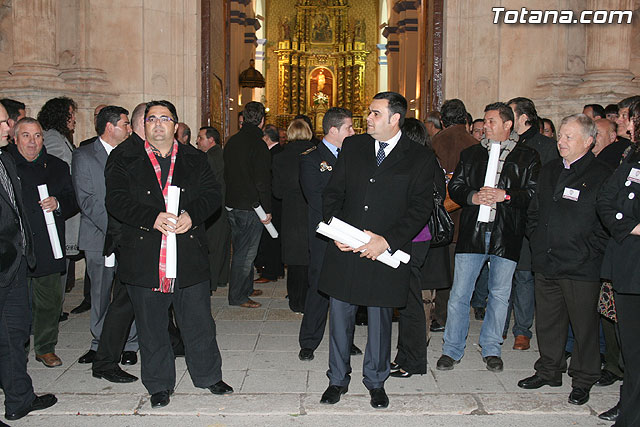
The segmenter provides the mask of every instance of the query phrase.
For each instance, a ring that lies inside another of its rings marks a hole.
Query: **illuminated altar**
[[[354,114],[354,129],[363,129],[363,115],[368,105],[364,95],[365,60],[369,52],[365,46],[365,19],[356,19],[349,16],[349,6],[346,0],[297,0],[295,16],[284,16],[279,23],[280,35],[276,52],[278,60],[278,93],[276,122],[281,126],[286,125],[296,114],[308,114],[314,122],[314,132],[321,132],[321,122],[325,112],[329,107],[337,106],[349,109]]]

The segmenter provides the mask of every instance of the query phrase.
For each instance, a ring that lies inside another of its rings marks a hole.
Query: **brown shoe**
[[[516,350],[528,350],[530,347],[530,338],[527,337],[522,335],[517,335],[514,342],[513,349]]]
[[[45,366],[51,368],[56,367],[62,365],[62,362],[60,358],[54,353],[45,353],[47,354],[40,355],[36,355],[35,357],[36,361],[42,362]]]
[[[254,283],[262,284],[272,282],[274,281],[269,279],[262,277],[259,278],[254,280]]]
[[[248,301],[242,304],[240,304],[240,307],[247,308],[256,308],[261,307],[262,304],[258,302],[248,299]]]

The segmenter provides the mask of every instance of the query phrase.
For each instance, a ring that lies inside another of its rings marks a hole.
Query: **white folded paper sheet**
[[[58,233],[56,226],[53,212],[47,212],[43,210],[46,225],[53,253],[54,259],[61,259],[63,255]],[[49,197],[48,188],[46,184],[42,184],[37,187],[39,195],[41,201]]]
[[[361,245],[369,242],[371,237],[365,233],[361,230],[345,222],[336,217],[332,217],[327,223],[332,226],[346,234],[351,236],[357,239],[363,243]],[[405,252],[401,250],[397,250],[397,251],[393,253],[392,257],[405,264],[407,264],[410,260],[410,255]]]
[[[496,177],[500,153],[500,143],[492,143],[489,153],[489,158],[485,178],[484,186],[491,187],[495,187],[496,183]],[[477,221],[480,222],[489,222],[490,217],[491,207],[487,205],[480,205]]]
[[[262,222],[263,221],[267,218],[267,217],[266,213],[260,204],[257,205],[253,207],[253,208],[256,213]],[[269,223],[264,225],[266,229],[272,238],[278,238],[278,233],[274,226],[272,222]]]
[[[177,278],[177,244],[175,232],[169,232],[167,237],[166,258],[166,278]],[[178,211],[180,195],[180,187],[176,186],[169,186],[168,191],[167,212],[178,216]]]
[[[355,248],[362,246],[364,243],[350,235],[347,234],[333,226],[320,221],[316,229],[317,232],[331,239]],[[393,268],[398,268],[400,261],[394,258],[387,252],[384,252],[375,259]]]

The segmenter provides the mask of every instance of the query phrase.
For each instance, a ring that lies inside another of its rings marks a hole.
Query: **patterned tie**
[[[385,158],[385,154],[384,149],[390,144],[383,142],[379,142],[379,148],[377,152],[376,157],[377,165],[380,166],[380,165]]]

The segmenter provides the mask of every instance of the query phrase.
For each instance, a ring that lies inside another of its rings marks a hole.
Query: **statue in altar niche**
[[[366,27],[365,20],[363,19],[359,19],[355,21],[354,32],[354,41],[359,42],[366,42]]]
[[[290,23],[289,19],[286,15],[285,17],[281,19],[280,26],[280,40],[283,41],[290,40],[291,35],[290,32]]]
[[[312,95],[311,104],[310,106],[314,109],[324,109],[328,108],[333,96],[333,75],[327,68],[319,67],[312,71],[310,75],[310,92]]]
[[[329,17],[326,13],[318,13],[315,17],[312,29],[311,43],[333,43],[333,31]]]

